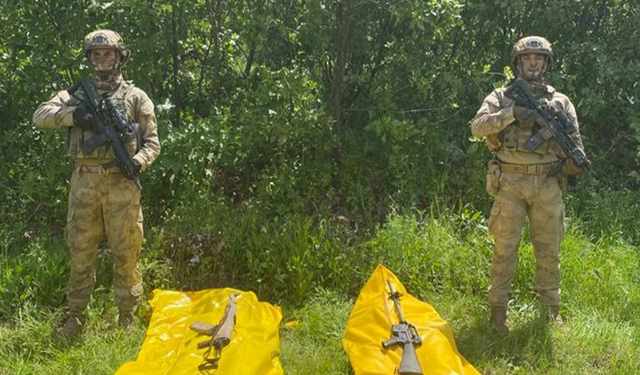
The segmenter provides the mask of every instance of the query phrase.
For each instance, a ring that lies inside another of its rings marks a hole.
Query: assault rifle
[[[546,102],[539,102],[535,97],[525,82],[518,78],[513,85],[507,89],[504,95],[514,100],[517,105],[533,110],[539,115],[537,123],[541,126],[539,131],[528,139],[524,146],[527,150],[532,151],[551,138],[555,138],[560,147],[567,157],[571,158],[575,163],[579,167],[584,171],[590,172],[588,169],[591,163],[582,149],[577,146],[570,136],[577,132],[577,127],[569,118],[565,112]],[[564,162],[556,164],[549,174],[551,176],[558,174],[562,169]]]
[[[203,372],[210,369],[217,369],[221,354],[222,349],[230,343],[232,333],[235,326],[237,309],[236,300],[237,294],[229,294],[227,305],[221,319],[217,325],[214,325],[199,321],[193,323],[190,327],[190,329],[200,334],[206,335],[212,337],[197,344],[198,349],[207,348],[203,356],[203,363],[199,366],[199,370]]]
[[[132,158],[127,151],[124,142],[134,139],[136,135],[132,125],[128,123],[124,116],[116,107],[112,100],[98,95],[92,83],[83,78],[68,91],[72,96],[81,87],[85,96],[85,100],[81,100],[87,107],[94,119],[92,132],[95,134],[83,143],[80,147],[83,153],[89,154],[96,148],[108,142],[115,155],[115,159],[101,167],[105,170],[117,165],[125,176],[134,181],[138,189],[142,189],[139,179],[139,172]]]
[[[398,370],[398,374],[403,375],[421,375],[423,374],[416,352],[416,346],[422,345],[422,340],[415,327],[405,320],[399,299],[403,295],[396,290],[392,284],[389,278],[387,281],[389,288],[389,297],[394,303],[395,309],[399,319],[399,323],[391,327],[391,338],[386,341],[382,342],[382,348],[387,349],[396,345],[403,344],[403,353]]]

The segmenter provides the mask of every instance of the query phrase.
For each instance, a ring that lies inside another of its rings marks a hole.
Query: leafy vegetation
[[[351,263],[344,261],[331,267],[319,268],[315,259],[303,258],[293,269],[287,261],[291,254],[270,255],[271,270],[298,271],[317,283],[311,288],[300,284],[305,293],[303,306],[288,303],[296,297],[283,291],[297,289],[297,283],[277,288],[283,297],[284,322],[299,321],[297,325],[281,328],[281,358],[286,374],[350,374],[348,360],[341,348],[341,339],[356,292],[347,288],[363,285],[377,262],[388,265],[400,278],[412,294],[430,303],[452,326],[460,352],[483,374],[564,374],[568,373],[635,374],[640,354],[638,343],[640,288],[637,271],[640,264],[640,255],[634,247],[612,236],[593,242],[574,225],[570,225],[561,256],[563,268],[563,312],[569,329],[565,332],[558,331],[540,318],[539,306],[532,285],[533,251],[530,245],[523,243],[518,271],[514,283],[514,297],[509,308],[512,331],[507,337],[490,332],[485,298],[491,250],[482,216],[450,213],[437,218],[414,215],[393,215],[360,250],[361,262]],[[124,362],[134,360],[143,338],[145,313],[141,313],[141,322],[133,335],[114,329],[116,312],[109,289],[109,267],[102,267],[98,273],[98,286],[89,308],[89,326],[81,341],[68,343],[52,341],[50,335],[61,313],[60,309],[35,303],[43,298],[41,293],[20,303],[18,311],[0,327],[1,373],[15,375],[43,373],[112,374]],[[170,287],[178,283],[174,267],[180,271],[189,270],[189,265],[156,261],[157,255],[147,250],[144,261],[148,285]],[[41,268],[46,273],[56,269],[57,259],[46,258],[41,261]],[[21,279],[4,273],[1,285],[15,285]],[[260,293],[272,302],[277,299],[276,293],[265,288]],[[52,250],[36,244],[29,249],[29,254]],[[205,278],[205,274],[189,271],[195,278],[194,285]],[[321,242],[316,249],[325,255],[330,244]],[[0,301],[6,305],[12,291],[2,293]],[[197,249],[205,243],[193,238],[190,247]],[[35,268],[20,275],[29,277]],[[278,284],[273,280],[265,280],[261,283]],[[211,272],[214,281],[219,273]]]
[[[156,105],[163,151],[157,163],[143,175],[146,241],[142,260],[147,294],[153,288],[190,289],[229,286],[256,291],[261,299],[284,305],[287,319],[301,319],[299,327],[282,331],[282,358],[287,373],[345,374],[350,368],[337,342],[353,297],[379,261],[395,271],[414,294],[431,302],[453,326],[461,352],[485,374],[632,374],[638,359],[638,264],[640,175],[636,172],[640,122],[637,78],[640,74],[640,4],[617,0],[544,1],[414,0],[261,0],[254,2],[231,0],[47,0],[24,2],[9,0],[0,3],[0,201],[0,374],[63,373],[112,373],[123,362],[134,357],[142,336],[129,336],[112,329],[114,311],[110,293],[111,267],[108,245],[101,248],[97,287],[90,308],[90,327],[82,343],[66,346],[51,342],[48,336],[61,312],[68,265],[63,238],[70,169],[64,158],[64,132],[36,130],[29,121],[36,105],[89,72],[81,55],[82,37],[91,30],[104,27],[120,31],[133,55],[124,75],[148,93]],[[569,230],[562,251],[564,313],[572,330],[562,335],[537,321],[537,304],[531,285],[533,258],[527,240],[523,242],[510,313],[516,328],[508,338],[493,336],[486,327],[485,293],[491,249],[484,221],[491,203],[484,192],[484,163],[489,155],[481,143],[470,140],[469,123],[484,96],[513,77],[508,65],[512,43],[525,34],[544,35],[554,43],[554,62],[548,80],[576,104],[582,133],[597,180],[574,179],[566,196]]]

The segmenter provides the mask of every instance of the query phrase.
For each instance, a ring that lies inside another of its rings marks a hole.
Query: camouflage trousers
[[[76,168],[71,179],[66,230],[66,239],[71,257],[71,268],[68,286],[67,301],[70,312],[81,312],[87,307],[96,279],[95,270],[97,251],[105,234],[114,260],[114,286],[115,302],[120,311],[133,311],[142,292],[142,277],[137,265],[143,240],[143,220],[140,202],[140,192],[131,181],[121,174],[102,175],[97,173],[85,173]]]
[[[518,251],[525,219],[528,215],[531,226],[531,238],[536,262],[534,286],[543,305],[558,306],[560,302],[559,286],[560,280],[559,251],[560,243],[564,234],[564,207],[560,185],[557,177],[548,177],[544,174],[538,175],[529,175],[513,173],[503,173],[500,178],[500,184],[490,216],[488,225],[495,242],[492,262],[490,270],[491,284],[488,296],[489,305],[493,307],[503,307],[507,306],[511,285],[516,269]]]

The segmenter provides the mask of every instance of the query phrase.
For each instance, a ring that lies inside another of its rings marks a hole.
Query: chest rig
[[[94,133],[89,130],[82,130],[79,126],[68,127],[67,142],[67,151],[69,157],[74,160],[89,159],[95,159],[103,161],[114,159],[115,156],[109,143],[104,143],[87,154],[82,151],[81,147],[85,142],[93,137]],[[117,109],[129,123],[133,123],[134,108],[128,103],[126,99],[134,85],[125,81],[123,81],[114,92],[103,95],[111,100]],[[132,139],[125,142],[125,146],[129,155],[133,156],[140,149],[140,137],[138,123],[133,126],[136,136]],[[86,99],[85,93],[81,90],[77,90],[71,98],[69,105],[84,107],[83,103]]]
[[[524,146],[531,140],[534,135],[538,134],[540,127],[532,116],[530,120],[522,121],[516,120],[504,129],[498,136],[499,142],[503,148],[510,151],[514,151],[532,153],[543,155],[549,153],[559,153],[560,151],[556,141],[552,138],[543,142],[533,150]],[[538,100],[545,100],[553,106],[553,93],[546,90],[536,90],[534,94]]]

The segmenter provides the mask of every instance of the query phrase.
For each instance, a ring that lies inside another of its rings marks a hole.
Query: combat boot
[[[559,306],[555,305],[557,306],[547,306],[545,309],[548,315],[547,316],[550,322],[557,328],[563,332],[566,328],[565,324],[562,317],[561,318],[560,310]]]
[[[507,307],[491,307],[490,325],[491,329],[492,329],[498,333],[502,334],[506,334],[510,331],[507,325]]]
[[[77,312],[69,312],[66,316],[63,324],[54,331],[53,337],[56,339],[71,339],[79,336],[82,332],[86,322],[86,318],[83,313]]]
[[[118,317],[118,325],[122,328],[128,330],[136,329],[135,328],[135,322],[134,315],[132,311],[120,311]]]

